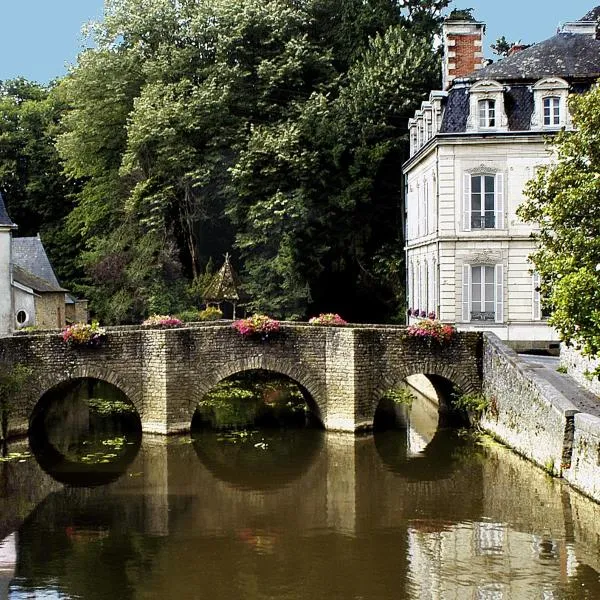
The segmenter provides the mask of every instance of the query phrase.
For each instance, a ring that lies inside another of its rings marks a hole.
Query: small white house
[[[443,91],[433,91],[410,121],[410,158],[404,165],[406,200],[406,231],[407,299],[410,316],[434,313],[440,319],[457,323],[462,330],[491,330],[518,349],[557,346],[558,335],[547,323],[540,304],[539,281],[528,258],[534,249],[531,227],[517,218],[516,209],[524,200],[524,188],[539,166],[551,160],[546,140],[561,129],[572,127],[567,105],[568,94],[586,92],[600,75],[600,43],[596,34],[599,6],[577,22],[565,25],[554,37],[529,47],[516,46],[505,59],[484,67],[482,49],[485,25],[472,20],[446,21],[443,28],[444,54]]]

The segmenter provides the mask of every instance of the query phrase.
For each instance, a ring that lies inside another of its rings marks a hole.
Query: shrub
[[[428,341],[435,340],[441,344],[450,342],[456,332],[455,328],[452,326],[433,319],[422,319],[415,324],[407,326],[407,334],[411,337],[424,339]]]
[[[194,322],[199,320],[199,311],[195,309],[185,310],[177,313],[176,317],[184,323]]]
[[[333,313],[322,313],[317,316],[309,319],[309,324],[314,325],[319,325],[342,326],[347,325],[347,321],[344,320],[340,315]]]
[[[208,306],[203,310],[198,313],[198,319],[201,321],[209,321],[218,320],[223,318],[223,312],[219,308],[212,306]]]
[[[179,319],[170,315],[152,315],[142,322],[142,326],[149,327],[149,326],[172,327],[178,326],[182,325],[182,321]]]
[[[232,326],[238,333],[245,337],[260,337],[264,340],[268,338],[271,334],[278,332],[280,329],[280,322],[265,315],[255,314],[250,317],[235,321]]]
[[[106,332],[104,328],[100,327],[98,321],[94,321],[90,324],[84,323],[75,323],[64,328],[61,333],[62,340],[70,347],[99,347],[106,341]]]

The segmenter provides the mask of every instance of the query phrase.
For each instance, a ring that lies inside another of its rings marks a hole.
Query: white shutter
[[[462,322],[469,322],[471,319],[471,266],[467,264],[463,264],[463,281],[462,304]]]
[[[532,319],[537,321],[541,319],[541,298],[539,290],[540,282],[540,277],[538,273],[534,272],[532,276]]]
[[[498,263],[495,267],[495,323],[504,323],[504,316],[503,312],[504,308],[503,297],[503,265]]]
[[[498,229],[504,229],[504,173],[497,173],[495,179],[495,227]]]
[[[463,231],[471,231],[471,176],[468,172],[464,174],[463,193]]]

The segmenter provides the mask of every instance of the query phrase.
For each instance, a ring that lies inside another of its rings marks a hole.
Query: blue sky
[[[45,83],[54,78],[66,74],[67,64],[73,64],[82,45],[81,26],[89,20],[96,20],[102,16],[103,0],[0,0],[0,81],[18,76]],[[578,19],[597,4],[592,0],[571,0],[567,3],[556,0],[466,0],[452,3],[455,8],[473,7],[476,18],[487,23],[486,40],[489,54],[489,44],[502,35],[511,40],[520,40],[524,43],[536,42],[551,36],[560,22]]]

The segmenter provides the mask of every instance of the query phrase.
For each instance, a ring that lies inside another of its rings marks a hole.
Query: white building
[[[600,41],[596,38],[600,5],[576,23],[568,23],[554,37],[529,47],[515,46],[508,57],[484,67],[482,51],[485,24],[474,21],[447,21],[444,25],[443,91],[433,91],[410,122],[410,157],[403,167],[406,179],[406,244],[408,305],[411,312],[434,313],[442,320],[457,323],[461,329],[492,329],[499,337],[520,348],[551,346],[557,342],[556,332],[548,326],[542,313],[537,277],[528,258],[534,248],[530,227],[518,218],[515,211],[524,199],[524,187],[539,166],[551,160],[546,139],[560,129],[572,127],[567,107],[568,94],[587,91],[600,75]]]

